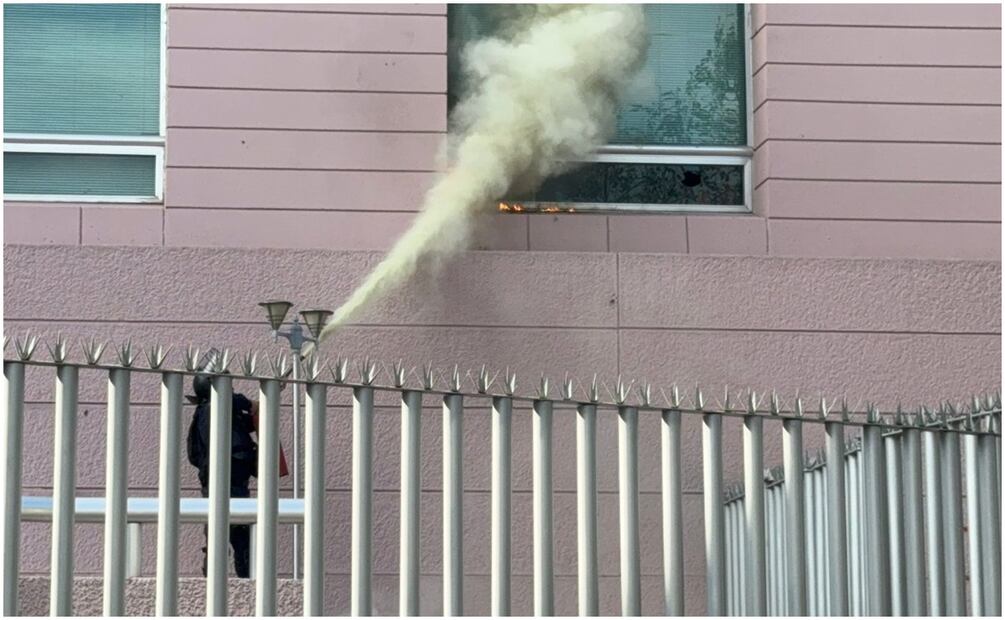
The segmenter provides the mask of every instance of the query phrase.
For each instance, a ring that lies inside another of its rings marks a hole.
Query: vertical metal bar
[[[4,616],[17,616],[19,611],[18,600],[20,541],[21,488],[24,397],[24,363],[4,361],[4,384],[5,392],[2,427],[4,452],[4,463],[3,490],[4,512],[2,526],[3,552],[2,568],[3,598],[2,608]]]
[[[966,614],[962,510],[961,465],[960,443],[957,433],[945,430],[941,434],[942,494],[942,529],[946,587],[946,613],[950,615],[961,616]]]
[[[924,561],[923,493],[922,475],[921,431],[916,429],[904,429],[903,434],[903,512],[905,560],[904,571],[904,578],[906,582],[906,615],[915,617],[926,615]]]
[[[765,574],[766,570],[766,561],[763,472],[764,468],[763,443],[763,419],[755,415],[747,415],[744,420],[744,466],[745,510],[748,551],[746,570],[748,580],[746,592],[748,601],[747,614],[761,616],[767,615]]]
[[[358,387],[353,389],[353,473],[352,496],[352,526],[351,616],[367,616],[372,614],[372,526],[373,522],[372,501],[373,401],[374,390],[370,387]],[[305,534],[305,551],[311,542]]]
[[[142,564],[142,534],[141,523],[137,522],[127,522],[127,551],[126,574],[127,578],[135,578],[140,576]]]
[[[577,514],[578,580],[579,615],[596,617],[599,613],[599,586],[597,540],[596,430],[596,406],[591,404],[582,404],[577,407]]]
[[[620,565],[622,616],[641,616],[641,585],[639,547],[638,465],[638,408],[620,405],[618,426],[619,478]]]
[[[847,547],[848,557],[848,584],[849,588],[848,609],[849,615],[862,615],[859,582],[859,565],[860,555],[858,551],[860,518],[859,509],[859,498],[857,480],[857,455],[853,454],[844,457],[847,465],[846,476],[847,510],[846,523],[848,527],[847,533],[848,543]]]
[[[779,585],[780,589],[779,598],[782,616],[790,614],[787,593],[790,585],[787,557],[788,550],[786,541],[788,529],[786,512],[784,480],[782,485],[778,487],[776,497],[777,523],[776,534],[780,570]]]
[[[734,504],[731,502],[724,505],[726,538],[725,551],[726,573],[726,608],[725,615],[731,616],[736,615],[735,606],[735,577],[734,573],[735,553],[734,549],[735,545],[733,527],[733,520]],[[666,613],[668,616],[673,614]]]
[[[703,469],[704,487],[703,491],[705,526],[706,584],[706,615],[720,616],[724,614],[725,577],[723,483],[722,464],[722,419],[719,414],[706,413],[702,415],[703,423]]]
[[[305,449],[305,480],[304,569],[304,614],[311,616],[323,615],[325,570],[324,563],[325,454],[326,434],[326,384],[310,383],[306,390]],[[361,481],[354,466],[353,495],[354,517],[360,516],[354,510],[364,502],[362,511],[368,531],[371,523],[369,511],[370,501],[369,458],[365,458],[365,468],[366,479]],[[361,550],[354,544],[352,548],[366,558],[366,567],[369,567],[369,538]],[[371,448],[357,449],[358,434],[354,433],[354,455]],[[354,391],[354,431],[356,426],[356,400]],[[356,498],[357,489],[366,498],[361,502]],[[353,568],[362,567],[354,554]],[[369,572],[359,572],[361,576],[369,581]],[[362,609],[354,615],[364,615]],[[355,535],[353,542],[357,544],[358,540]],[[369,437],[372,444],[372,429]],[[354,569],[353,578],[358,573]],[[362,391],[369,388],[356,388]]]
[[[867,609],[870,615],[891,616],[892,604],[890,589],[889,542],[887,537],[889,530],[886,489],[885,452],[881,425],[871,424],[863,428],[863,438],[864,444],[865,536],[868,552],[866,556],[866,573],[869,584],[868,593],[869,604]]]
[[[828,493],[828,483],[826,465],[821,471],[821,486],[823,491],[820,500],[823,526],[821,530],[818,534],[818,539],[823,550],[824,568],[822,579],[823,589],[823,596],[821,606],[825,615],[830,615],[831,580],[832,566],[830,549],[828,543],[829,519],[829,515],[826,509]]]
[[[227,376],[213,376],[212,381],[210,425],[210,464],[207,560],[206,609],[207,615],[220,616],[227,615],[228,603],[227,593],[229,530],[232,430],[232,379]]]
[[[510,616],[511,532],[511,473],[512,459],[511,455],[512,433],[512,399],[507,397],[492,397],[491,494],[491,547],[490,551],[491,565],[490,609],[493,616]]]
[[[662,498],[664,586],[664,613],[669,616],[684,616],[684,609],[682,483],[681,440],[681,412],[674,410],[664,410],[661,414]]]
[[[400,508],[401,517],[400,530],[400,560],[399,615],[416,616],[420,614],[419,593],[420,490],[422,393],[418,391],[404,391],[402,395],[401,418],[401,485]]]
[[[968,434],[963,437],[965,470],[966,495],[965,500],[966,510],[969,578],[968,580],[971,606],[970,611],[970,616],[979,616],[984,615],[983,605],[984,599],[984,584],[982,572],[982,555],[985,551],[981,541],[980,512],[980,495],[981,491],[978,487],[978,470],[979,466],[977,446],[977,436],[973,434]]]
[[[278,519],[278,504],[280,386],[277,380],[266,380],[260,382],[258,441],[257,510],[257,525],[255,533],[256,616],[275,616],[277,612],[277,582],[276,577],[277,565],[276,554],[277,550],[276,531]]]
[[[783,446],[785,510],[787,518],[786,545],[787,563],[789,567],[787,593],[789,613],[799,616],[806,616],[807,596],[804,564],[806,555],[805,546],[806,537],[804,508],[805,500],[802,425],[800,420],[788,419],[783,421]]]
[[[817,556],[819,549],[815,543],[816,525],[816,504],[815,499],[818,492],[816,486],[817,478],[815,470],[807,472],[805,500],[805,524],[807,540],[805,563],[808,594],[807,601],[807,611],[810,616],[819,615],[817,591],[819,587],[819,580],[816,573],[817,567]]]
[[[107,616],[121,616],[125,613],[124,594],[126,575],[126,529],[128,453],[130,370],[123,368],[110,370],[108,386],[106,473],[106,508],[104,538],[104,575],[103,614]]]
[[[767,615],[773,616],[777,615],[776,585],[777,577],[777,559],[775,554],[774,517],[774,497],[773,488],[767,488],[765,492],[765,538],[767,567],[765,576],[767,595]]]
[[[69,365],[61,365],[56,368],[54,449],[53,460],[53,499],[50,598],[50,616],[68,616],[72,614],[73,564],[73,533],[75,510],[76,478],[76,451],[78,388],[78,367]]]
[[[178,555],[180,478],[178,448],[181,443],[181,429],[183,380],[181,373],[162,373],[161,395],[159,464],[156,587],[155,604],[156,616],[173,616],[178,614]]]
[[[534,616],[554,616],[554,604],[553,497],[552,468],[552,402],[547,400],[535,400],[533,404],[532,433],[533,488],[534,566]]]
[[[891,613],[895,616],[906,615],[906,581],[904,573],[905,557],[904,542],[902,468],[900,434],[893,434],[885,437],[887,488],[887,503],[889,526],[887,537],[889,544],[889,559],[891,582]]]
[[[922,432],[924,455],[924,478],[925,544],[927,564],[928,602],[928,615],[940,616],[945,614],[945,579],[943,553],[943,537],[941,512],[942,498],[940,439],[938,433],[934,430]]]
[[[738,562],[737,599],[737,603],[739,610],[739,615],[748,615],[748,601],[745,595],[747,578],[746,574],[747,558],[748,554],[745,521],[745,498],[741,496],[737,501],[737,512],[735,516],[736,522],[738,545],[737,544]]]
[[[301,469],[300,460],[301,450],[301,385],[298,381],[301,377],[300,351],[294,351],[292,362],[292,431],[293,435],[291,476],[292,490],[292,499],[300,498],[301,482],[300,475]],[[295,522],[292,526],[292,576],[295,581],[301,579],[301,525]]]
[[[444,556],[443,560],[444,580],[443,584],[444,594],[443,614],[449,616],[458,616],[463,614],[463,486],[462,478],[463,444],[463,397],[459,394],[449,394],[444,396],[443,413],[443,487],[443,500]]]
[[[836,616],[849,616],[848,565],[848,555],[846,509],[844,438],[844,429],[842,424],[837,422],[826,422],[825,427],[826,472],[828,485],[827,508],[829,519],[828,526],[828,545],[831,555],[832,569],[830,573],[831,594],[829,604],[829,614]],[[799,615],[796,611],[790,610],[795,615]]]
[[[995,464],[998,437],[989,433],[982,433],[978,439],[978,449],[980,460],[978,472],[978,483],[980,495],[980,514],[981,540],[984,549],[982,570],[987,586],[984,590],[984,611],[986,615],[996,617],[1001,616],[1001,550],[1000,517],[1000,489],[996,479]]]

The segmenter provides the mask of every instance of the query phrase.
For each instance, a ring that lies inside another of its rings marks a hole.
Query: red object
[[[280,443],[279,452],[279,477],[285,477],[289,475],[289,471],[288,466],[282,446]],[[259,418],[256,405],[256,410],[252,413],[253,418],[253,422],[256,434],[258,434]]]

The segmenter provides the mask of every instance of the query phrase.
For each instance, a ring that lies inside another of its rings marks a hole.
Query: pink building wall
[[[541,374],[644,378],[661,385],[770,389],[876,400],[884,406],[933,402],[995,387],[1001,380],[1000,6],[756,5],[752,9],[755,164],[754,214],[739,216],[493,214],[472,251],[435,278],[425,278],[367,312],[328,347],[328,352],[446,366],[516,368],[525,386]],[[336,306],[409,223],[436,170],[435,157],[446,126],[446,19],[443,5],[171,5],[168,12],[168,127],[164,205],[5,204],[5,330],[104,338],[277,352],[254,305],[266,297],[288,297],[302,306]],[[466,612],[488,612],[488,416],[476,405],[465,419]],[[376,420],[376,611],[397,613],[398,413],[393,401],[381,401]],[[330,613],[347,613],[350,467],[348,400],[332,394],[329,438],[328,600]],[[574,414],[556,413],[556,592],[561,613],[575,612]],[[440,610],[440,424],[437,404],[428,401],[423,430],[423,612]],[[657,420],[643,416],[640,454],[644,613],[660,613],[659,477]],[[514,613],[530,613],[530,417],[514,415]],[[24,493],[47,494],[51,479],[52,379],[47,373],[29,372]],[[686,420],[685,503],[687,612],[704,610],[699,424]],[[103,494],[104,382],[94,375],[82,379],[78,481],[82,494]],[[600,515],[603,612],[618,610],[616,444],[600,442]],[[157,385],[139,380],[134,386],[130,483],[136,495],[156,492]],[[24,526],[23,568],[37,574],[48,566],[48,526]],[[75,561],[82,572],[100,572],[101,529],[80,526]],[[727,480],[738,480],[741,455],[739,425],[727,423]],[[200,528],[183,526],[184,549],[202,547]],[[768,425],[768,464],[781,457],[777,430]],[[198,552],[183,555],[185,574],[198,572]],[[614,419],[601,417],[600,438],[614,437]],[[185,478],[188,493],[196,492],[194,474]]]

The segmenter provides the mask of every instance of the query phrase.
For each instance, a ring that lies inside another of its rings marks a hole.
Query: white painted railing
[[[642,613],[638,488],[638,419],[644,415],[658,415],[662,424],[663,611],[673,616],[684,613],[681,429],[684,424],[702,425],[707,613],[713,615],[967,613],[998,615],[1000,608],[1000,526],[998,510],[1000,471],[1000,397],[974,398],[965,410],[944,408],[939,416],[884,414],[873,408],[831,414],[822,400],[820,411],[807,414],[798,398],[789,409],[774,397],[764,404],[751,392],[742,404],[728,393],[713,408],[699,389],[687,400],[674,387],[656,404],[651,386],[616,381],[611,390],[596,379],[581,387],[566,379],[554,398],[544,377],[533,395],[518,395],[515,378],[507,372],[498,388],[485,369],[470,376],[475,388],[467,392],[457,367],[445,380],[427,366],[415,378],[399,363],[390,368],[390,382],[382,385],[376,365],[364,361],[351,379],[347,360],[324,364],[314,358],[294,382],[307,390],[305,489],[302,505],[304,540],[304,615],[321,615],[324,596],[324,444],[328,391],[352,393],[351,612],[359,616],[371,614],[373,539],[372,479],[375,393],[394,393],[401,402],[401,483],[400,612],[406,616],[419,614],[419,558],[420,414],[423,400],[443,403],[443,612],[461,616],[464,589],[462,492],[464,411],[472,402],[492,404],[491,463],[491,611],[501,616],[510,613],[512,417],[532,415],[534,612],[541,615],[555,613],[552,487],[552,412],[557,405],[576,409],[578,603],[581,616],[600,613],[597,501],[597,418],[617,415],[621,611],[625,616]],[[147,367],[140,367],[130,345],[117,348],[115,363],[101,363],[103,344],[86,343],[84,364],[68,361],[68,344],[61,337],[49,347],[51,362],[33,359],[38,340],[29,336],[14,341],[15,354],[4,361],[3,453],[3,614],[17,614],[19,524],[34,513],[22,509],[21,474],[26,366],[49,367],[56,376],[50,607],[55,615],[71,611],[74,523],[89,513],[76,497],[75,477],[78,382],[80,370],[108,376],[107,495],[100,510],[105,526],[104,613],[112,616],[124,613],[128,522],[137,514],[126,495],[131,377],[152,372],[161,382],[156,613],[171,616],[178,610],[178,523],[188,517],[178,480],[183,378],[197,373],[198,351],[186,351],[183,368],[166,370],[164,349],[147,350]],[[279,357],[262,373],[255,355],[244,356],[241,374],[229,371],[230,356],[224,350],[207,370],[212,381],[210,490],[204,504],[209,533],[206,612],[211,615],[227,614],[227,557],[229,524],[253,518],[256,524],[256,613],[276,614],[276,529],[292,508],[278,498],[280,383],[287,380],[287,362]],[[259,384],[259,473],[257,499],[229,499],[232,380],[256,380]],[[722,420],[730,416],[744,422],[744,499],[723,494]],[[764,483],[764,434],[779,432],[783,439],[785,482]],[[827,462],[844,463],[833,469],[804,458],[803,426],[825,425]],[[845,433],[862,433],[862,449],[846,455]],[[969,549],[969,597],[965,581],[964,549]],[[964,540],[962,501],[970,527]]]

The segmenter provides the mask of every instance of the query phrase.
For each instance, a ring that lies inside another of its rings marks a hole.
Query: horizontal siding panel
[[[169,127],[212,127],[229,128],[348,130],[446,132],[446,95],[433,94],[348,93],[283,92],[279,91],[244,91],[172,88],[167,121]]]
[[[446,13],[446,4],[351,4],[343,3],[323,4],[283,3],[261,4],[234,4],[172,4],[170,8],[216,10],[271,11],[280,12],[322,12],[345,13],[393,13],[442,15]]]
[[[779,99],[895,103],[982,104],[1001,104],[1001,70],[997,68],[895,67],[779,65],[768,64],[754,77],[754,94],[756,104],[766,100]]]
[[[346,298],[383,256],[383,252],[341,251],[334,236],[325,241],[326,249],[306,251],[256,248],[238,249],[206,247],[129,248],[125,247],[37,248],[5,247],[4,309],[8,319],[110,321],[117,324],[125,319],[148,322],[192,321],[192,325],[226,320],[249,325],[257,330],[258,344],[232,342],[226,338],[185,336],[183,342],[227,342],[240,350],[263,345],[262,311],[256,304],[264,294],[294,299],[300,303],[330,308]],[[504,332],[516,324],[548,328],[553,332],[590,330],[564,328],[616,327],[617,323],[616,292],[616,256],[606,253],[469,252],[462,261],[450,262],[439,283],[425,276],[409,282],[361,315],[358,321],[369,324],[442,325],[448,333],[462,325],[499,326]],[[213,217],[204,222],[228,227],[249,212],[230,214],[207,211],[193,215]],[[376,214],[357,214],[356,221],[372,229],[387,221]],[[173,219],[187,210],[167,209],[169,227],[192,220]],[[315,220],[299,220],[303,227],[289,236],[310,232]],[[370,356],[374,359],[397,359],[408,346],[384,358]],[[527,299],[538,299],[534,312],[527,312]],[[415,352],[414,364],[429,361]],[[174,244],[184,244],[186,239],[172,235]],[[412,215],[397,214],[403,225]],[[335,234],[349,235],[358,231],[350,229]],[[198,294],[178,295],[178,291],[194,291]],[[388,231],[385,235],[392,240],[397,231]],[[262,235],[263,231],[251,230],[249,235]],[[348,214],[342,214],[342,222],[349,223]]]
[[[824,220],[783,220],[771,219],[769,223],[770,254],[775,255],[813,257],[901,257],[1001,261],[1001,223],[889,222],[838,221]],[[971,297],[971,299],[986,299],[988,291]],[[882,295],[875,300],[886,305]],[[952,297],[958,302],[963,298]]]
[[[957,220],[1001,222],[1001,184],[970,185],[966,184],[857,182],[769,180],[755,191],[755,203],[771,217],[846,219],[931,220]]]
[[[201,207],[235,209],[281,209],[417,211],[425,193],[435,180],[433,173],[347,171],[245,170],[168,168],[166,175],[166,197],[168,207]]]
[[[769,178],[836,180],[931,181],[1001,183],[1001,147],[996,145],[968,145],[770,141],[757,150],[754,158],[755,172],[755,185]]]
[[[301,13],[281,12],[210,11],[174,9],[169,12],[168,47],[185,47],[306,51],[408,52],[446,53],[446,17]]]
[[[344,133],[285,131],[252,131],[221,129],[168,129],[167,165],[173,166],[240,168],[274,168],[307,169],[432,171],[436,169],[436,159],[443,136],[436,134],[382,133]]]
[[[84,245],[116,245],[161,246],[163,242],[163,227],[164,215],[163,208],[159,205],[88,205],[81,209],[81,240]]]
[[[945,28],[949,27],[972,28],[1001,28],[1001,6],[997,4],[972,4],[954,3],[949,4],[769,4],[762,7],[763,19],[768,24],[870,26],[899,26]]]
[[[876,28],[778,26],[767,25],[754,38],[753,50],[755,71],[766,62],[836,64],[955,66],[978,66],[1001,67],[1001,30]]]
[[[351,250],[385,250],[409,227],[414,215],[409,213],[322,212],[304,212],[244,210],[170,209],[165,213],[165,244],[174,246],[284,248],[335,248]]]
[[[972,106],[931,106],[767,101],[754,116],[755,145],[767,139],[870,140],[880,141],[998,143],[1001,136],[1001,108]]]
[[[762,255],[766,253],[766,227],[764,218],[752,215],[714,215],[700,216],[688,215],[687,220],[688,252],[692,254],[743,255]]]
[[[814,260],[768,257],[691,257],[648,255],[621,255],[619,264],[620,290],[620,325],[624,328],[663,328],[745,330],[816,330],[916,332],[934,331],[964,333],[1001,331],[1001,301],[999,295],[988,296],[986,303],[960,306],[959,299],[986,297],[988,290],[997,287],[1001,277],[1000,262],[820,259]]]
[[[50,203],[5,202],[3,209],[3,226],[4,244],[55,245],[78,245],[80,241],[81,205]],[[7,270],[11,266],[10,262],[6,262]]]
[[[433,55],[411,55],[347,54],[308,52],[289,52],[171,49],[168,53],[168,85],[216,88],[242,88],[359,91],[394,91],[446,93],[446,57]]]

